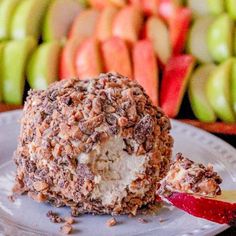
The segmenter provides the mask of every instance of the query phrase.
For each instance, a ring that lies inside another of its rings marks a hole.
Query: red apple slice
[[[95,33],[96,37],[99,41],[103,41],[109,39],[112,35],[112,26],[113,20],[118,11],[118,9],[114,7],[107,7],[105,8],[104,8],[99,17],[98,20],[96,27],[96,31]]]
[[[151,42],[148,40],[141,40],[136,43],[133,48],[133,55],[134,75],[134,79],[144,88],[146,92],[150,97],[154,105],[158,106],[158,67],[155,55],[154,49]]]
[[[89,3],[92,8],[97,8],[95,9],[101,10],[106,7],[109,6],[114,5],[109,1],[111,0],[88,0]]]
[[[109,0],[114,6],[119,7],[123,7],[127,4],[127,0]]]
[[[113,23],[113,27],[112,31],[113,35],[121,38],[132,44],[138,40],[139,33],[142,26],[143,18],[141,11],[136,7],[131,5],[125,7],[119,11],[119,12],[116,16]]]
[[[236,191],[223,191],[221,195],[215,198],[207,198],[199,196],[191,195],[186,193],[174,192],[171,195],[164,197],[176,207],[181,209],[194,216],[202,218],[218,223],[223,224],[236,225]]]
[[[76,67],[77,75],[78,75],[80,79],[84,79],[98,76],[102,71],[102,59],[100,54],[99,45],[98,41],[95,39],[91,37],[91,38],[86,39],[80,46],[76,54]]]
[[[153,16],[149,18],[146,24],[146,34],[153,44],[153,45],[156,55],[161,62],[162,64],[166,64],[171,55],[171,51],[169,33],[167,27],[163,21],[159,18],[155,16]]]
[[[175,55],[179,54],[183,51],[187,37],[190,26],[192,14],[191,10],[187,8],[180,8],[176,9],[175,13],[170,19],[169,24],[170,32],[170,36],[173,53]]]
[[[99,12],[97,10],[93,9],[89,9],[83,11],[78,15],[73,23],[69,33],[69,38],[76,37],[90,37],[94,34],[97,21],[99,16]]]
[[[187,85],[189,77],[190,74],[193,68],[195,61],[195,59],[190,55],[178,55],[180,56],[175,56],[170,59],[167,64],[165,68],[163,77],[161,85],[160,100],[160,104],[165,113],[170,117],[174,117],[178,114]]]
[[[145,1],[147,0],[141,0],[141,5],[143,12],[147,15],[158,15],[159,1],[161,0],[151,0]]]
[[[103,56],[105,69],[107,72],[112,71],[117,72],[131,79],[132,77],[132,69],[130,56],[128,47],[125,42],[125,41],[117,37],[112,37],[102,43],[102,54]]]
[[[175,0],[159,0],[158,7],[158,13],[160,17],[164,20],[165,20],[165,22],[169,24],[170,19],[172,18],[175,13],[177,8],[180,4],[179,5],[179,1]]]

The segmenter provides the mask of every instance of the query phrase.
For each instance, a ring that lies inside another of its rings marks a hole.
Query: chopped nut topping
[[[61,226],[60,231],[65,234],[70,234],[71,233],[73,229],[71,225],[72,224],[68,224],[66,223],[65,225]]]
[[[75,218],[69,217],[65,217],[64,219],[66,223],[71,224],[73,224],[75,222],[74,219]]]
[[[60,223],[64,222],[64,219],[58,215],[58,214],[51,211],[48,211],[47,214],[48,219],[49,218],[52,223]]]
[[[117,224],[117,222],[115,218],[113,217],[109,219],[106,223],[107,226],[110,227],[111,227]]]

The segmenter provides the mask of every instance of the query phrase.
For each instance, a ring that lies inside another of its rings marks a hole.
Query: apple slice
[[[82,8],[79,4],[79,3],[73,0],[56,0],[58,1],[53,1],[50,5],[45,18],[43,32],[43,40],[46,41],[58,40],[62,40],[66,38],[72,23],[77,15],[81,12]]]
[[[169,21],[170,37],[173,53],[174,55],[178,55],[179,54],[183,51],[187,37],[190,26],[192,15],[192,13],[190,9],[181,7],[182,8],[177,8],[175,12]]]
[[[206,86],[206,91],[207,97],[212,107],[215,111],[218,117],[222,120],[226,122],[232,123],[235,122],[235,119],[233,110],[231,106],[231,94],[230,87],[232,68],[235,59],[229,59],[223,63],[216,68],[211,75],[208,80]]]
[[[216,121],[216,117],[215,113],[210,104],[206,96],[206,84],[211,73],[215,70],[216,66],[213,64],[204,64],[206,65],[202,65],[195,70],[190,79],[189,84],[189,93],[190,103],[193,111],[195,115],[200,121],[207,122],[214,122]]]
[[[209,52],[207,42],[207,35],[208,29],[212,23],[214,19],[213,17],[209,16],[203,16],[198,18],[194,21],[194,22],[189,35],[188,44],[189,52],[197,58],[200,62],[204,63],[208,63],[213,61],[213,59],[210,53]]]
[[[122,7],[126,6],[127,2],[127,0],[109,0],[114,6],[118,7]]]
[[[168,116],[172,118],[176,116],[177,116],[178,113],[180,108],[187,85],[189,77],[193,68],[195,61],[194,57],[190,55],[179,55],[171,58],[170,59],[167,64],[165,68],[163,77],[161,85],[160,96],[160,105],[164,111]]]
[[[131,60],[130,58],[128,46],[126,45],[125,41],[117,37],[113,37],[103,42],[101,48],[104,61],[105,70],[108,72],[112,71],[113,72],[117,72],[131,79],[133,77],[132,74],[132,69]]]
[[[167,27],[163,21],[159,18],[155,16],[151,16],[147,21],[146,26],[146,34],[148,39],[150,39],[153,44],[153,45],[156,55],[161,62],[162,64],[166,64],[171,55],[171,50],[169,33]]]
[[[215,198],[207,198],[199,196],[191,195],[186,193],[174,192],[165,198],[170,202],[176,207],[183,210],[188,213],[194,216],[202,218],[221,224],[228,224],[234,226],[236,225],[236,191],[228,191],[224,190],[221,195]]]
[[[6,0],[1,2],[0,3],[0,40],[5,40],[10,38],[10,28],[11,24],[10,24],[15,10],[20,1],[21,0]]]
[[[141,7],[143,11],[145,14],[150,16],[151,15],[158,15],[159,4],[160,0],[151,0],[147,1],[145,0],[141,0]]]
[[[87,39],[81,44],[76,53],[76,68],[77,74],[79,77],[79,79],[85,79],[98,76],[102,71],[102,59],[100,54],[99,45],[98,41],[92,37]]]
[[[113,5],[111,1],[109,0],[88,0],[91,7],[96,9],[101,10],[106,7],[108,6],[112,6]]]
[[[192,10],[194,17],[198,17],[205,16],[209,14],[209,10],[207,1],[205,0],[187,0],[187,6]]]
[[[224,0],[206,0],[207,2],[208,7],[211,14],[216,15],[218,15],[224,12]],[[235,2],[234,3],[235,5]]]
[[[116,16],[113,22],[113,27],[112,31],[113,35],[121,38],[132,44],[138,40],[139,34],[142,26],[143,18],[143,17],[140,10],[136,7],[131,5],[129,5],[120,10],[119,12]]]
[[[113,20],[117,13],[118,13],[118,9],[114,7],[107,7],[105,8],[104,8],[99,17],[96,27],[96,31],[95,33],[96,37],[99,41],[103,41],[109,39],[112,35],[112,26]]]
[[[38,39],[40,34],[43,17],[50,2],[49,0],[25,0],[20,2],[15,11],[11,22],[11,37],[14,39],[23,39],[27,36],[32,36]]]
[[[232,83],[230,87],[231,87],[231,93],[232,97],[233,109],[236,116],[236,60],[233,61],[232,76]]]
[[[233,18],[235,21],[236,17],[236,7],[235,0],[226,0],[225,2],[227,11],[231,18]]]
[[[27,37],[26,39],[12,41],[6,44],[3,54],[3,63],[2,61],[3,68],[2,72],[3,84],[3,99],[5,103],[18,105],[22,104],[25,80],[25,70],[27,61],[30,55],[34,49],[36,47],[37,43],[35,39],[31,37]]]
[[[83,11],[77,16],[72,25],[69,34],[69,38],[78,37],[90,37],[94,34],[99,15],[99,11],[98,11],[95,9],[88,9]],[[86,25],[85,23],[86,21]]]
[[[2,92],[3,86],[3,78],[2,80],[3,76],[2,78],[3,74],[2,76],[3,66],[3,62],[2,64],[3,58],[3,52],[5,44],[4,43],[0,43],[0,102],[2,101],[3,91]]]
[[[151,42],[148,40],[141,40],[136,43],[133,48],[133,56],[134,74],[134,78],[145,90],[151,99],[154,105],[158,106],[158,67],[155,55],[154,49]]]
[[[58,80],[58,65],[60,52],[61,48],[61,44],[57,41],[53,41],[53,42],[44,43],[42,44],[35,50],[30,59],[27,68],[27,77],[30,87],[34,89],[45,89],[49,86],[48,85],[57,80]]]
[[[232,37],[233,27],[233,21],[227,14],[223,14],[218,17],[217,17],[209,28],[207,37],[207,41],[210,54],[211,54],[215,61],[220,62],[221,62],[229,58],[232,54],[233,48],[232,44],[233,44],[232,40],[233,36]]]

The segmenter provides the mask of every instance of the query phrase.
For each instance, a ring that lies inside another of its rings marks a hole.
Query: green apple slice
[[[207,32],[214,19],[213,17],[209,16],[203,16],[198,18],[197,18],[193,24],[189,35],[188,46],[190,53],[194,55],[200,62],[204,63],[208,63],[213,61],[213,59],[210,53],[209,52],[207,44]]]
[[[227,59],[232,56],[233,46],[233,21],[227,14],[223,14],[218,17],[217,17],[209,28],[207,38],[207,42],[209,50],[210,53],[215,61],[220,62],[221,62]]]
[[[46,41],[58,40],[62,40],[67,37],[67,35],[71,25],[75,18],[83,8],[81,7],[79,3],[73,0],[57,0],[52,3],[49,8],[45,19],[43,30],[43,40]]]
[[[208,5],[206,0],[187,0],[187,6],[192,10],[194,17],[197,17],[202,16],[210,14],[209,13]]]
[[[231,123],[235,122],[234,112],[233,111],[231,102],[231,93],[230,88],[232,67],[233,65],[234,59],[231,58],[226,61],[217,67],[211,74],[207,82],[206,87],[206,91],[207,97],[212,107],[220,119],[226,122]]]
[[[3,68],[2,72],[3,84],[3,98],[4,102],[11,104],[22,104],[23,95],[25,80],[25,70],[27,61],[30,54],[33,50],[36,47],[37,43],[35,39],[31,37],[27,37],[26,39],[22,40],[15,40],[8,43],[6,45],[3,52]]]
[[[5,45],[4,43],[0,43],[0,102],[2,101],[2,97],[3,91],[2,92],[3,88],[2,90],[3,86],[3,79],[2,81],[3,77],[2,72],[3,66],[3,62],[2,64],[3,60],[3,50]]]
[[[0,40],[10,39],[10,24],[15,10],[17,6],[20,1],[21,0],[2,0],[4,1],[0,2]]]
[[[225,0],[226,6],[227,11],[231,18],[236,19],[236,4],[235,0]]]
[[[36,38],[36,39],[39,37],[41,29],[42,22],[46,9],[50,2],[50,0],[22,0],[15,11],[11,24],[11,37],[14,39],[22,39],[26,37],[27,36],[32,36]]]
[[[220,14],[224,12],[224,0],[206,0],[208,7],[208,8],[210,12],[211,13],[215,15],[216,15]]]
[[[49,86],[48,85],[57,80],[58,80],[58,71],[59,57],[61,48],[61,44],[56,41],[41,44],[35,51],[31,57],[28,64],[27,69],[27,77],[30,87],[36,89],[45,89]]]
[[[205,89],[210,73],[217,67],[213,64],[206,64],[198,67],[194,72],[190,79],[189,84],[189,97],[191,106],[193,111],[195,115],[200,121],[207,122],[215,122],[217,117],[216,117],[215,113],[210,104],[206,96]]]
[[[232,97],[233,109],[236,116],[236,59],[234,59],[233,64],[232,73],[232,77],[231,92]]]

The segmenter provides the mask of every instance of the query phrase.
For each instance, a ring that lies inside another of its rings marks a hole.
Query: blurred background
[[[0,111],[15,109],[22,105],[30,88],[37,89],[45,89],[54,81],[75,77],[80,79],[91,78],[103,72],[115,71],[135,80],[143,86],[155,105],[159,105],[169,117],[176,118],[220,135],[235,145],[234,140],[236,132],[236,57],[236,30],[235,26],[236,14],[236,0],[111,0],[0,0]]]

